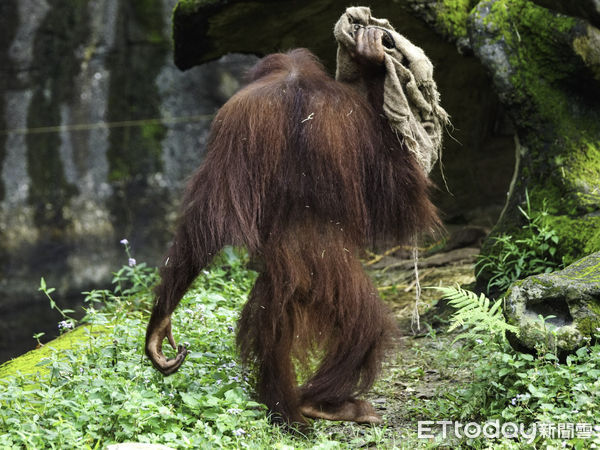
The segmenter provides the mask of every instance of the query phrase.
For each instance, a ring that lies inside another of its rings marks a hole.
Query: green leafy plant
[[[449,367],[458,367],[469,372],[470,376],[450,391],[444,391],[425,404],[419,403],[415,412],[430,420],[454,420],[482,422],[494,420],[522,424],[527,428],[533,425],[550,424],[555,428],[560,424],[571,427],[571,433],[544,435],[539,432],[530,448],[546,447],[589,448],[600,443],[600,413],[596,406],[600,399],[600,345],[589,342],[561,363],[554,350],[546,345],[537,346],[535,355],[515,351],[504,337],[504,331],[516,331],[506,324],[501,313],[501,300],[491,303],[482,295],[478,296],[457,286],[453,288],[438,288],[458,310],[452,318],[449,331],[463,325],[470,332],[459,334],[461,346],[457,347],[458,338],[454,338],[451,345],[444,346],[444,356],[437,364],[443,364],[445,371]],[[466,446],[474,448],[522,448],[523,444],[508,440],[491,441],[483,438],[470,440]],[[543,329],[550,335],[554,330],[545,324],[552,316],[540,317]],[[422,357],[431,360],[431,356]],[[581,433],[576,432],[578,426]]]
[[[150,268],[144,262],[139,263],[132,256],[128,239],[123,239],[119,242],[124,246],[126,254],[128,258],[128,263],[115,273],[112,282],[115,286],[113,292],[120,295],[133,298],[137,296],[141,293],[148,293],[158,281],[158,272],[156,268]]]
[[[245,299],[255,276],[244,268],[245,256],[229,249],[222,255],[213,271],[206,271],[186,296],[174,318],[183,336],[190,341],[190,361],[176,377],[163,378],[142,358],[145,324],[152,299],[152,290],[157,279],[156,271],[134,261],[127,243],[124,243],[129,261],[114,277],[115,289],[86,292],[87,313],[81,322],[87,325],[69,333],[78,333],[77,342],[70,348],[53,352],[25,373],[14,372],[11,377],[0,377],[0,448],[72,448],[102,448],[106,443],[134,440],[142,442],[160,442],[176,447],[238,447],[248,436],[262,433],[269,426],[263,407],[252,401],[246,376],[237,364],[233,333],[238,307]],[[52,299],[53,290],[42,280],[40,288],[48,297],[51,308],[58,310],[73,325],[77,324]]]
[[[40,286],[38,290],[44,293],[50,303],[50,308],[58,311],[63,319],[58,325],[58,327],[61,333],[69,330],[74,328],[78,321],[69,315],[74,313],[75,311],[71,309],[61,309],[56,303],[53,299],[51,295],[55,290],[55,288],[49,288],[47,287],[45,279],[42,277],[40,281]],[[45,333],[37,333],[32,337],[38,341],[38,345],[42,345],[39,340]]]
[[[39,348],[39,347],[43,346],[43,345],[40,340],[45,334],[44,332],[40,332],[38,333],[34,333],[33,338],[34,339],[35,339],[37,343],[37,347]]]
[[[31,365],[26,357],[16,366],[0,366],[0,448],[72,448],[93,449],[120,442],[160,443],[175,448],[340,448],[340,440],[357,447],[371,445],[381,448],[394,448],[395,434],[379,429],[366,429],[348,424],[342,432],[331,431],[332,424],[316,422],[309,440],[300,433],[292,434],[270,424],[264,406],[254,402],[248,373],[239,364],[235,340],[235,323],[257,275],[246,268],[247,254],[227,247],[193,284],[173,316],[177,341],[188,341],[190,350],[187,361],[176,375],[165,377],[155,370],[143,355],[145,328],[153,298],[153,288],[157,279],[155,270],[131,261],[114,276],[115,289],[89,291],[86,295],[86,315],[79,326],[39,350],[45,356]],[[51,296],[53,290],[42,283],[43,290],[49,296],[53,309],[58,307]]]
[[[470,332],[458,341],[453,334],[438,330],[434,337],[414,339],[408,351],[392,356],[381,380],[373,387],[374,405],[385,405],[386,426],[368,427],[315,420],[310,436],[286,433],[270,424],[264,407],[254,402],[248,375],[238,362],[234,336],[236,320],[257,275],[246,269],[247,255],[228,247],[194,283],[173,317],[177,341],[189,340],[190,358],[177,374],[166,378],[153,369],[143,354],[144,335],[156,274],[152,271],[134,276],[131,265],[120,279],[122,288],[87,292],[87,313],[81,325],[35,353],[46,355],[28,367],[25,361],[18,368],[0,366],[0,448],[104,448],[107,444],[130,441],[164,444],[174,448],[421,448],[523,448],[520,442],[508,439],[491,440],[477,439],[453,442],[430,442],[416,438],[417,420],[487,421],[600,424],[600,368],[600,346],[589,344],[560,364],[551,349],[540,347],[536,356],[515,352],[502,337],[500,307],[457,286],[445,292],[456,297],[456,304],[464,313],[461,324]],[[554,447],[589,448],[600,443],[592,427],[592,437],[547,440],[539,435],[534,445],[540,448],[548,443]],[[482,328],[469,311],[477,318],[487,314]],[[60,347],[62,341],[72,342],[66,347]]]
[[[484,271],[489,274],[489,280],[487,286],[488,293],[493,287],[503,292],[516,280],[535,274],[552,272],[562,265],[557,259],[557,247],[559,240],[557,233],[550,226],[547,221],[548,213],[545,200],[541,211],[532,211],[528,193],[526,190],[525,210],[522,206],[517,207],[527,223],[522,227],[523,231],[518,239],[514,239],[512,235],[504,234],[494,237],[493,251],[480,255],[476,265],[477,276],[481,275]]]
[[[454,287],[435,287],[434,289],[439,290],[452,306],[457,309],[451,318],[451,324],[448,330],[449,333],[460,326],[468,329],[468,331],[459,335],[456,339],[471,337],[479,333],[484,333],[504,339],[506,330],[516,334],[517,328],[506,323],[502,310],[502,298],[493,303],[482,293],[478,296],[473,292],[463,289],[458,285]]]

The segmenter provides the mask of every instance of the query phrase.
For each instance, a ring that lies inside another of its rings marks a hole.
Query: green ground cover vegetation
[[[501,304],[459,289],[447,288],[440,294],[452,298],[458,310],[454,332],[443,326],[419,338],[405,338],[396,353],[389,358],[381,378],[369,395],[375,406],[383,406],[384,426],[371,426],[315,421],[309,431],[291,433],[270,424],[264,407],[253,400],[251,375],[239,365],[234,342],[236,319],[257,274],[246,269],[246,254],[228,248],[201,274],[183,300],[173,318],[176,340],[188,343],[192,352],[178,373],[166,378],[153,369],[143,354],[144,335],[157,271],[132,261],[115,274],[113,290],[86,292],[86,314],[73,331],[67,331],[75,324],[66,311],[61,327],[65,332],[62,337],[33,352],[0,367],[0,448],[101,448],[110,443],[134,441],[160,443],[177,448],[438,448],[441,444],[454,448],[538,448],[550,445],[571,448],[590,448],[591,443],[600,444],[597,433],[600,422],[600,347],[592,342],[561,363],[552,348],[539,348],[536,355],[517,353],[509,346],[503,332]],[[449,420],[482,423],[492,421],[523,423],[528,427],[535,423],[573,424],[572,436],[553,439],[538,435],[530,443],[512,438],[443,438],[438,428],[433,439],[418,439],[417,432],[418,420]],[[41,289],[52,297],[52,289],[42,284]]]

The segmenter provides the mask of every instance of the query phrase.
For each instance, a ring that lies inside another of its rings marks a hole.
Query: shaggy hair
[[[238,323],[237,341],[243,361],[256,369],[258,397],[275,416],[287,422],[306,422],[299,409],[303,403],[337,406],[371,388],[385,352],[396,326],[358,260],[358,251],[384,237],[407,242],[419,232],[433,230],[440,222],[428,195],[429,180],[393,132],[381,112],[381,82],[376,73],[369,96],[329,77],[309,50],[299,49],[263,58],[250,72],[249,83],[222,107],[213,122],[205,160],[190,181],[185,192],[179,225],[156,291],[156,301],[148,330],[148,340],[164,317],[169,317],[198,273],[224,245],[246,246],[252,258],[261,261],[260,273]],[[297,387],[296,365],[309,370],[316,354],[320,360],[304,385]]]

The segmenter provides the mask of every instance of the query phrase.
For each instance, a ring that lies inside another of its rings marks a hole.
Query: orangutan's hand
[[[177,346],[172,333],[170,317],[165,317],[161,320],[157,320],[153,314],[148,327],[146,337],[146,345],[145,349],[147,355],[156,369],[165,375],[169,375],[177,371],[183,362],[188,353],[187,347],[183,345]],[[165,337],[173,348],[177,350],[176,358],[166,358],[162,350],[162,344]]]
[[[382,39],[384,32],[378,28],[370,27],[359,27],[355,34],[356,48],[355,58],[361,63],[367,65],[375,65],[379,66],[383,63],[385,54]]]

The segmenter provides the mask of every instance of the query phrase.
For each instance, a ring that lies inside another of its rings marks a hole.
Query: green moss
[[[577,215],[573,209],[577,206],[573,201],[569,201],[567,194],[560,194],[561,190],[549,183],[545,185],[540,183],[529,193],[533,210],[539,211],[544,203],[543,199],[551,199],[550,207],[544,220],[549,229],[554,231],[559,238],[556,254],[553,259],[563,267],[573,263],[583,256],[600,251],[600,216],[592,214],[581,216]],[[511,236],[514,242],[528,237],[527,231],[515,226],[502,231]],[[492,246],[493,240],[487,240],[482,250],[483,255],[498,255],[500,248]]]
[[[558,216],[548,216],[548,224],[555,230],[560,237],[558,245],[558,252],[563,258],[564,266],[573,263],[583,255],[590,254],[600,250],[600,216],[578,217],[574,217],[566,215],[560,215]]]
[[[582,58],[574,49],[574,41],[586,30],[577,19],[556,14],[527,0],[499,0],[487,3],[492,7],[483,21],[496,42],[503,47],[511,67],[508,77],[512,89],[504,95],[518,129],[520,141],[525,151],[521,159],[520,170],[509,213],[495,231],[509,233],[516,239],[520,239],[522,219],[515,208],[524,198],[524,191],[528,190],[533,210],[540,210],[545,203],[549,214],[546,221],[560,238],[557,256],[568,264],[589,253],[600,250],[600,218],[596,214],[600,209],[600,109],[597,103],[589,100],[598,94],[593,75]],[[492,250],[490,245],[485,245],[482,253]]]
[[[596,140],[600,125],[597,111],[593,107],[580,113],[572,108],[572,104],[590,95],[589,86],[581,86],[581,76],[586,73],[585,64],[573,49],[574,36],[580,32],[577,19],[556,14],[527,0],[499,0],[492,3],[491,12],[484,19],[484,23],[495,33],[497,41],[501,41],[506,47],[512,69],[510,79],[514,92],[507,102],[518,105],[518,127],[530,128],[533,134],[539,136],[541,131],[552,129],[568,138],[577,139],[583,130],[589,129]],[[535,140],[535,136],[528,136],[531,140]]]
[[[486,24],[491,24],[497,29],[502,31],[505,38],[512,31],[521,24],[525,24],[529,26],[536,26],[542,33],[550,27],[556,27],[556,32],[561,33],[568,32],[575,22],[575,19],[567,16],[558,16],[547,9],[536,5],[528,0],[500,0],[493,3],[490,14],[485,21]],[[515,37],[520,40],[519,36]]]
[[[582,139],[570,146],[575,150],[567,155],[565,177],[567,181],[572,187],[580,192],[580,202],[592,205],[600,205],[600,142],[587,142]]]
[[[591,70],[595,79],[600,81],[600,31],[593,27],[589,26],[587,29],[587,35],[575,38],[573,42],[573,49],[583,60]]]
[[[582,319],[578,320],[575,325],[576,329],[584,336],[592,337],[598,334],[597,330],[600,326],[600,319],[592,317]]]
[[[530,126],[535,133],[549,126],[560,126],[562,131],[572,133],[578,128],[570,108],[571,103],[569,93],[577,86],[568,86],[574,75],[584,66],[581,60],[572,50],[572,34],[577,24],[575,19],[555,14],[526,0],[499,0],[492,4],[491,12],[485,17],[484,22],[491,30],[495,31],[497,41],[502,41],[508,48],[507,52],[512,69],[510,81],[514,89],[513,97],[507,100],[520,106],[520,126]]]
[[[529,282],[534,285],[544,288],[544,290],[548,291],[553,285],[551,281],[541,278],[538,276],[534,276],[530,277]],[[519,281],[518,284],[522,284],[522,281]]]
[[[587,305],[592,313],[596,314],[596,318],[600,318],[600,300],[595,302],[590,301]],[[594,281],[595,282],[600,282],[600,263],[593,268],[594,272],[591,278],[587,275],[586,280]],[[594,328],[594,334],[598,334]]]
[[[436,25],[447,36],[455,38],[467,36],[467,27],[466,29],[467,18],[473,8],[478,2],[478,0],[441,0],[437,2],[436,19]]]
[[[78,327],[71,331],[64,334],[41,347],[0,365],[0,379],[6,378],[14,375],[18,372],[24,375],[33,375],[37,373],[43,374],[47,372],[47,369],[39,363],[45,358],[49,357],[56,352],[62,350],[71,349],[89,342],[91,338],[105,335],[113,328],[109,326],[91,325],[84,325]]]
[[[537,6],[526,0],[501,0],[493,4],[492,11],[487,20],[493,20],[493,26],[499,28],[500,36],[511,49],[510,56],[511,65],[516,69],[511,80],[518,95],[534,94],[537,101],[544,101],[541,106],[556,104],[554,98],[548,99],[548,88],[555,82],[569,78],[576,68],[578,60],[571,51],[571,42],[569,35],[577,23],[575,19],[564,16],[558,16],[546,9]],[[564,104],[563,99],[558,99],[559,103]],[[541,109],[546,112],[546,108]]]

